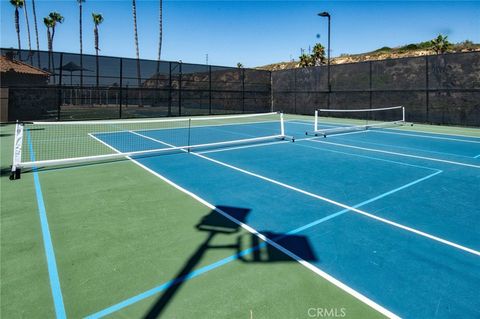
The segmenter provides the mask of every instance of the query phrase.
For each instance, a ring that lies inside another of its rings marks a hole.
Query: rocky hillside
[[[414,57],[418,56],[433,55],[435,53],[431,47],[430,41],[415,44],[411,44],[399,47],[392,48],[388,47],[383,47],[374,51],[360,54],[342,54],[338,57],[333,57],[331,63],[334,64],[339,64],[361,62],[375,60],[381,60],[393,58]],[[258,67],[258,69],[271,70],[269,71],[296,68],[300,67],[298,59],[290,62],[281,62]],[[480,44],[476,44],[469,41],[465,41],[457,44],[454,44],[449,52],[461,52],[480,51]]]

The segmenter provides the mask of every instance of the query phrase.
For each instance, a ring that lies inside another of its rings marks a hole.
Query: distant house
[[[50,73],[40,69],[34,67],[26,63],[16,60],[12,59],[10,55],[6,54],[8,55],[0,56],[0,83],[1,87],[22,86],[43,86],[48,84]]]

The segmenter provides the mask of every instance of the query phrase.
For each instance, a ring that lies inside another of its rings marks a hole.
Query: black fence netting
[[[480,52],[459,53],[395,59],[336,65],[331,65],[329,82],[327,66],[293,69],[272,72],[272,97],[273,110],[282,110],[289,113],[313,115],[315,110],[321,108],[339,109],[376,108],[403,105],[406,109],[406,121],[440,124],[480,126]]]
[[[20,70],[2,70],[1,86],[8,89],[8,121],[49,119],[68,120],[176,116],[267,112],[273,110],[287,113],[312,115],[317,108],[344,109],[371,108],[405,105],[407,121],[441,124],[480,126],[480,52],[473,52],[395,59],[336,65],[331,65],[329,80],[327,66],[293,69],[270,72],[262,70],[203,65],[175,62],[143,60],[54,52],[0,49],[3,58],[14,60]]]
[[[143,60],[54,52],[1,49],[2,59],[10,59],[15,65],[13,70],[2,71],[1,87],[8,88],[8,120],[75,120],[150,117],[266,112],[271,110],[271,72],[261,70],[203,65],[175,62]]]

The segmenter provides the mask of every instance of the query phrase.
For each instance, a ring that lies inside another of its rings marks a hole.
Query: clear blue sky
[[[326,10],[332,14],[332,55],[366,52],[384,46],[397,46],[431,39],[440,33],[448,35],[451,42],[459,42],[467,39],[480,43],[480,1],[274,1],[164,1],[164,41],[162,59],[198,63],[205,63],[205,54],[209,53],[209,64],[234,66],[238,61],[250,67],[298,58],[301,48],[307,49],[318,41],[326,45],[327,19],[317,17],[316,13]],[[94,53],[92,11],[104,14],[105,20],[100,27],[100,39],[101,55],[135,57],[131,0],[87,0],[84,4],[84,53]],[[51,11],[59,11],[65,18],[65,23],[58,27],[53,49],[68,52],[78,52],[78,6],[75,0],[36,0],[41,49],[47,50],[46,32],[42,19]],[[158,40],[158,0],[137,0],[140,53],[142,58],[156,59]],[[17,47],[14,24],[14,9],[8,0],[1,0],[1,47]],[[23,48],[27,48],[27,41],[24,14],[21,10],[20,15]],[[32,38],[34,46],[33,16],[31,8],[31,0],[27,0]]]

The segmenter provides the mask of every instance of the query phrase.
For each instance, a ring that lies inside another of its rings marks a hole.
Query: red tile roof
[[[8,72],[12,72],[25,74],[40,75],[48,76],[50,72],[47,72],[20,61],[10,59],[5,56],[0,56],[0,71],[1,73]]]

